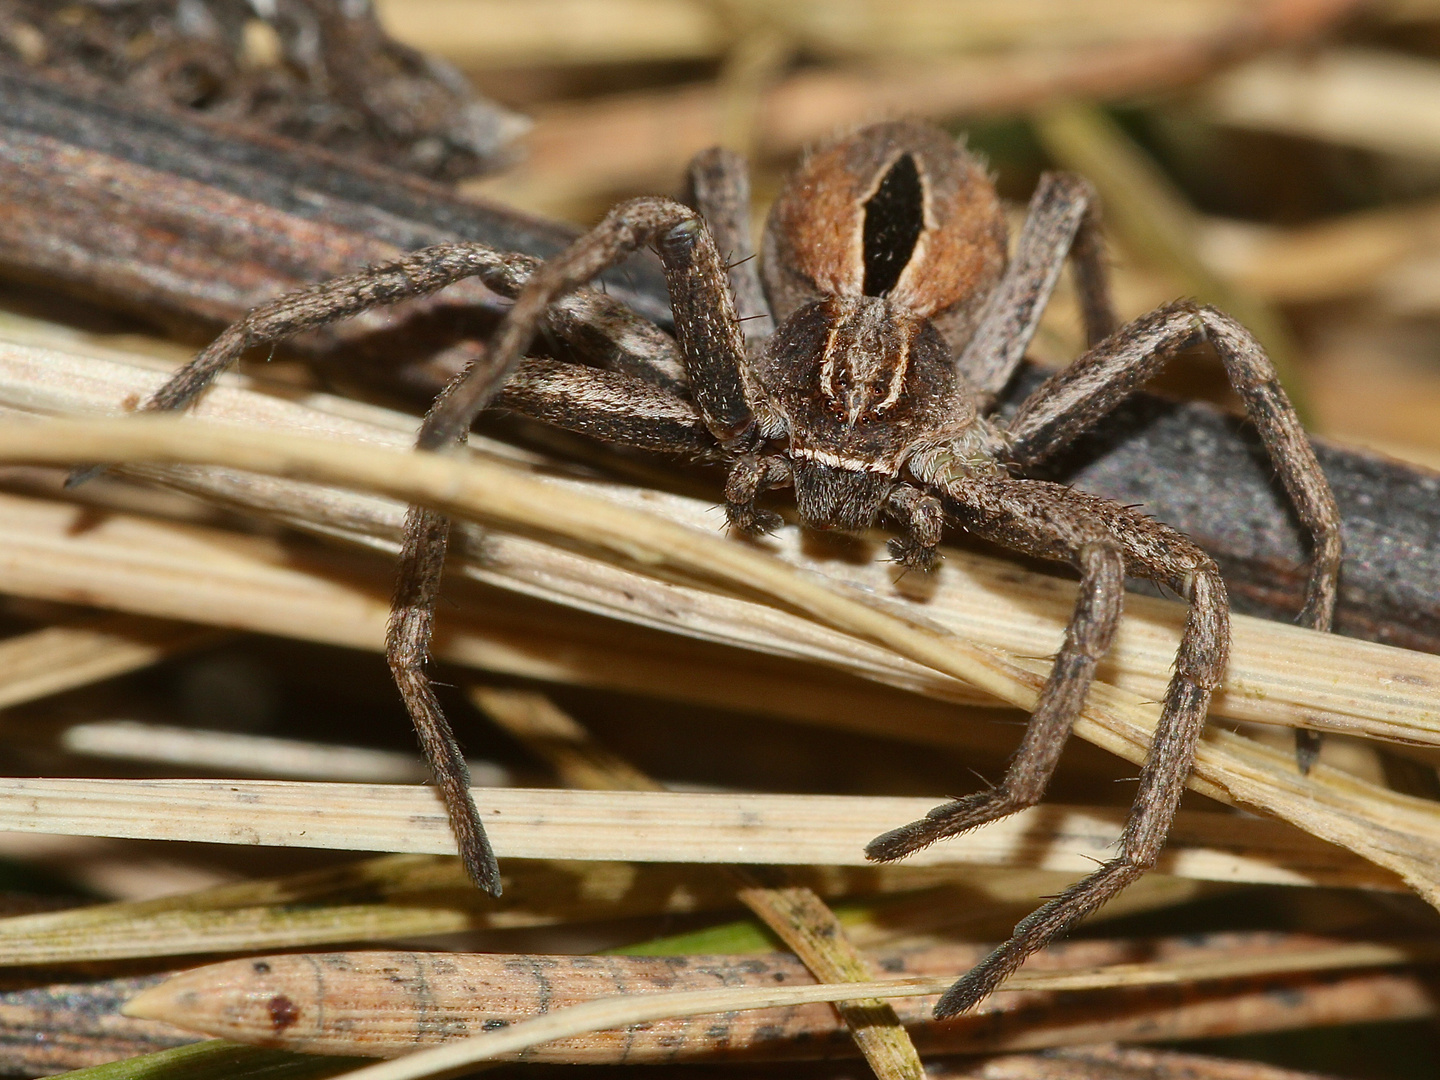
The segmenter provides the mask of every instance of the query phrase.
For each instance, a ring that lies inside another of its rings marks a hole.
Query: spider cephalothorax
[[[858,130],[811,155],[775,202],[764,233],[764,286],[751,256],[745,164],[733,154],[710,150],[691,165],[694,208],[663,198],[630,199],[548,264],[466,242],[446,244],[272,301],[231,327],[154,397],[148,408],[180,408],[246,348],[476,276],[514,301],[482,361],[461,375],[435,403],[420,429],[419,447],[441,450],[462,436],[478,412],[493,404],[615,443],[727,462],[727,516],[742,531],[764,530],[777,519],[756,504],[768,489],[793,486],[799,513],[810,527],[860,529],[884,516],[900,527],[891,549],[910,566],[929,566],[945,524],[1029,555],[1069,563],[1081,574],[1074,613],[1018,750],[1000,783],[873,840],[869,857],[889,860],[1039,801],[1120,617],[1125,576],[1149,577],[1188,599],[1190,608],[1151,749],[1117,856],[1043,906],[943,997],[936,1015],[952,1015],[982,999],[1025,958],[1153,866],[1175,814],[1228,649],[1230,609],[1214,561],[1185,537],[1133,508],[1024,475],[1102,419],[1174,354],[1207,340],[1222,361],[1314,545],[1303,623],[1324,630],[1331,624],[1341,551],[1334,498],[1263,350],[1245,329],[1218,311],[1182,301],[1115,328],[1093,195],[1085,181],[1058,173],[1043,176],[1009,261],[1003,210],[981,165],[946,133],[920,122],[891,122]],[[410,511],[388,647],[390,663],[445,799],[468,870],[481,887],[499,893],[498,872],[466,785],[463,760],[423,671],[449,524],[437,513],[417,508]],[[989,412],[1019,364],[1067,256],[1072,259],[1089,349],[1033,392],[1007,420]],[[655,247],[665,270],[674,314],[674,339],[584,284],[644,245]],[[523,357],[543,322],[595,366]]]
[[[799,513],[809,527],[859,529],[872,524],[892,496],[912,455],[962,440],[977,463],[990,462],[997,441],[971,429],[983,422],[953,360],[973,336],[976,321],[1006,265],[1006,231],[1002,208],[981,165],[953,140],[929,126],[899,123],[873,126],[810,156],[771,209],[765,236],[764,280],[779,325],[754,358],[755,383],[771,444],[788,457]],[[937,538],[930,530],[902,546],[908,561],[926,566]],[[746,530],[767,519],[732,503],[731,521]]]

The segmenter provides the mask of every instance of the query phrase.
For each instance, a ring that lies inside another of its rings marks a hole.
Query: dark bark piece
[[[0,197],[9,211],[0,215],[0,264],[150,317],[166,312],[190,322],[227,323],[252,306],[290,289],[443,241],[466,240],[547,259],[576,237],[576,229],[460,196],[441,186],[292,142],[218,123],[100,100],[42,78],[0,69]],[[638,258],[604,277],[607,290],[648,317],[669,318],[662,277],[653,259]]]

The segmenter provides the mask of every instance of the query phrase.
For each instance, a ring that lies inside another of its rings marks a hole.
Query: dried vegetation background
[[[124,420],[39,429],[16,416],[95,417],[141,399],[195,346],[98,308],[15,282],[0,293],[0,460],[28,462],[0,469],[0,706],[0,977],[0,1073],[27,1077],[94,1065],[93,1077],[321,1076],[450,1035],[512,1035],[505,1075],[642,1071],[648,1076],[918,1076],[917,1047],[934,1075],[1012,1080],[1396,1080],[1435,1076],[1440,879],[1438,660],[1243,617],[1192,795],[1164,864],[967,1021],[934,1025],[927,997],[830,1005],[779,1000],[809,983],[955,975],[1037,902],[1106,856],[1172,659],[1179,606],[1137,596],[1045,806],[883,871],[862,864],[865,839],[999,773],[1071,606],[1068,583],[973,551],[952,550],[933,581],[900,577],[875,538],[824,544],[790,527],[758,547],[724,538],[714,476],[613,454],[511,422],[485,426],[469,460],[422,468],[403,458],[420,403],[340,392],[284,350],[209,395],[186,433]],[[152,4],[0,5],[7,60],[44,69],[60,33],[85,37],[101,16],[134,19],[108,85],[373,156],[535,214],[585,225],[626,194],[677,193],[688,156],[721,141],[753,158],[758,216],[805,145],[868,118],[922,114],[969,136],[1018,207],[1046,167],[1086,173],[1104,199],[1122,317],[1185,294],[1225,306],[1264,338],[1314,432],[1424,465],[1440,465],[1440,3],[1324,0],[816,0],[391,0],[377,10],[398,42],[446,61],[498,107],[474,105],[452,79],[414,132],[371,129],[385,108],[334,89],[321,109],[303,35],[281,19],[226,22],[211,94],[156,77]],[[380,653],[402,503],[425,497],[466,520],[453,555],[436,658],[507,877],[499,902],[466,888]],[[1081,348],[1075,306],[1063,287],[1032,352],[1059,365]],[[645,1014],[625,1011],[640,993],[738,987],[736,1000]],[[573,1028],[522,1036],[518,1021],[614,994],[624,1000]],[[1287,726],[1302,722],[1334,733],[1310,779],[1294,776]],[[1228,403],[1219,366],[1197,356],[1162,389]],[[419,55],[373,41],[367,87],[413,76]],[[65,464],[99,459],[131,464],[77,493],[59,489]],[[748,994],[775,998],[767,1013],[728,1012]],[[162,974],[216,962],[174,984]]]

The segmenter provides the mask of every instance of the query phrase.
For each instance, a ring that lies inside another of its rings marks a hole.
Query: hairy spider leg
[[[1115,330],[1117,320],[1111,301],[1107,267],[1094,189],[1084,178],[1064,173],[1045,173],[1036,188],[1011,261],[996,286],[974,334],[957,361],[957,368],[978,396],[982,410],[990,406],[1017,370],[1056,284],[1067,256],[1072,259],[1088,347],[1092,347]]]
[[[425,416],[417,441],[418,450],[442,450],[460,439],[518,366],[550,305],[644,245],[656,244],[666,274],[692,397],[707,431],[722,444],[745,434],[753,419],[745,369],[745,350],[723,266],[707,227],[693,210],[669,199],[642,197],[618,205],[590,232],[532,274],[499,327],[487,355],[453,382]],[[430,511],[413,507],[409,515],[387,644],[387,658],[436,773],[471,878],[493,896],[500,892],[499,872],[469,791],[457,746],[432,691],[425,669],[433,627],[433,610],[442,573],[448,518]]]
[[[937,1019],[959,1014],[987,996],[1032,953],[1054,940],[1153,866],[1171,826],[1190,772],[1211,694],[1223,677],[1229,642],[1229,605],[1214,561],[1181,534],[1116,503],[1062,485],[1032,480],[968,478],[943,484],[947,514],[967,532],[1030,555],[1077,565],[1083,577],[1065,638],[1015,756],[999,786],[937,808],[923,819],[879,837],[866,850],[871,859],[889,860],[1034,804],[1042,797],[1093,678],[1095,666],[1109,646],[1121,613],[1125,572],[1152,578],[1189,597],[1190,607],[1172,678],[1116,857],[1017,924],[1011,937],[952,987],[936,1006]]]
[[[1101,420],[1181,350],[1208,340],[1221,360],[1232,388],[1237,391],[1312,543],[1311,563],[1300,624],[1327,632],[1333,624],[1343,546],[1338,509],[1313,450],[1263,348],[1242,325],[1216,309],[1182,301],[1161,308],[1134,321],[1045,382],[1028,397],[1009,425],[1015,462],[1025,470],[1043,461]],[[1302,772],[1308,771],[1321,744],[1318,733],[1297,730],[1297,758]]]
[[[727,261],[727,275],[747,346],[764,341],[774,332],[775,322],[761,282],[760,271],[750,227],[751,198],[748,166],[743,156],[733,151],[717,147],[699,153],[692,161],[688,173],[690,200],[709,226],[717,248]]]

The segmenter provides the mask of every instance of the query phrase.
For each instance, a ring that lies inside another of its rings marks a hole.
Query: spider
[[[859,530],[886,518],[899,529],[890,550],[906,567],[930,568],[946,524],[1027,555],[1074,565],[1081,577],[1073,615],[1018,749],[998,786],[952,801],[870,843],[868,857],[888,861],[1034,804],[1041,798],[1120,616],[1126,576],[1150,578],[1189,600],[1189,612],[1153,742],[1116,856],[1017,924],[1011,937],[941,997],[936,1017],[956,1015],[983,999],[1026,958],[1153,866],[1174,818],[1229,645],[1229,605],[1216,564],[1187,537],[1127,506],[1026,474],[1101,420],[1175,354],[1205,341],[1214,347],[1314,544],[1302,623],[1328,631],[1336,599],[1341,546],[1337,505],[1264,349],[1241,325],[1213,308],[1177,301],[1118,328],[1110,304],[1095,195],[1084,179],[1060,173],[1042,176],[1011,258],[1002,206],[981,162],[946,133],[920,121],[893,121],[863,128],[811,153],[773,204],[764,233],[761,277],[748,234],[748,179],[743,159],[719,149],[702,153],[689,169],[694,208],[661,196],[630,199],[548,263],[470,243],[447,243],[270,301],[231,326],[147,402],[146,409],[180,409],[246,349],[474,277],[515,301],[482,354],[439,395],[421,425],[418,448],[442,451],[462,439],[479,412],[493,404],[617,444],[723,461],[728,522],[743,534],[765,532],[779,520],[756,503],[770,489],[792,486],[801,519],[812,529]],[[469,792],[464,761],[424,671],[449,524],[441,514],[410,509],[386,653],[449,813],[467,869],[480,888],[499,895],[499,873]],[[993,411],[997,397],[1015,373],[1067,257],[1073,262],[1089,349],[1003,419]],[[585,283],[646,245],[660,254],[674,313],[674,339]],[[523,356],[542,325],[577,347],[595,366]]]

